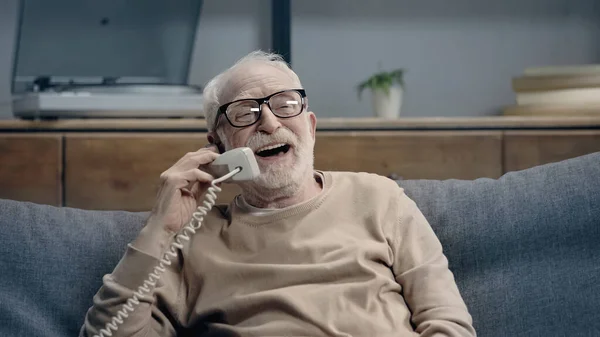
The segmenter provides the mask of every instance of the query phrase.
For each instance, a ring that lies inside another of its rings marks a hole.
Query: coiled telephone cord
[[[201,227],[204,217],[212,208],[216,202],[217,194],[221,189],[217,184],[230,178],[241,171],[239,167],[223,176],[212,181],[210,186],[207,191],[203,205],[199,206],[196,212],[193,213],[190,222],[184,227],[180,231],[175,237],[171,245],[158,264],[143,283],[126,302],[118,312],[117,315],[113,316],[103,329],[100,330],[100,334],[94,335],[94,337],[101,337],[110,336],[118,330],[119,325],[123,324],[125,320],[135,309],[140,303],[139,299],[145,294],[149,294],[166,270],[165,266],[170,266],[172,262],[171,259],[177,256],[177,249],[182,249],[183,245],[182,240],[189,241],[192,234],[195,234],[197,230]]]

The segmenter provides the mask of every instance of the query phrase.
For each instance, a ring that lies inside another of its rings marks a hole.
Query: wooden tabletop
[[[600,129],[600,116],[578,116],[568,117],[546,116],[533,116],[529,117],[517,116],[492,116],[488,117],[453,117],[401,118],[393,120],[388,120],[373,118],[317,118],[317,130],[418,130],[495,129],[538,129],[587,128]],[[81,119],[45,120],[30,120],[12,119],[0,120],[0,131],[8,132],[13,131],[43,131],[54,132],[87,131],[183,131],[201,132],[206,130],[206,123],[204,119],[191,118],[155,119],[150,118],[140,119],[114,119]]]

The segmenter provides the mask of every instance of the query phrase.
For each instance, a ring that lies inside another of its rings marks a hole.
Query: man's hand
[[[213,162],[219,155],[216,145],[209,145],[195,152],[187,153],[172,166],[160,175],[160,186],[154,206],[144,227],[132,243],[134,249],[128,252],[109,277],[103,278],[103,286],[94,298],[94,305],[87,314],[80,336],[91,336],[99,333],[99,329],[103,328],[109,314],[116,318],[132,296],[137,293],[133,289],[146,284],[149,277],[148,272],[157,272],[156,266],[149,263],[145,254],[160,260],[165,257],[164,252],[168,249],[172,235],[188,223],[211,183],[214,179],[212,175],[206,172],[207,165]],[[154,303],[152,299],[153,289],[148,295],[139,297],[140,306],[133,312],[129,313],[129,325],[120,326],[118,336],[164,336],[167,331],[170,336],[174,336],[175,330],[170,319],[173,313]],[[169,296],[176,296],[177,290],[169,285],[179,285],[180,274],[173,271],[166,271],[162,278],[165,284],[160,285]],[[167,307],[175,307],[176,302],[169,302]],[[145,255],[140,255],[136,251],[140,251]]]
[[[198,206],[202,203],[202,199],[214,177],[205,171],[205,167],[216,159],[219,155],[218,151],[216,146],[211,144],[195,152],[188,153],[172,166],[160,175],[160,186],[156,201],[147,224],[148,227],[154,227],[153,230],[160,229],[169,233],[177,232],[188,223]]]

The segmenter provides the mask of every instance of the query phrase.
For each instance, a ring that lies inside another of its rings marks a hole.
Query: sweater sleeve
[[[159,260],[157,256],[153,256],[129,244],[124,255],[112,273],[104,276],[102,286],[93,298],[93,305],[88,311],[80,331],[80,337],[90,337],[98,335],[101,329],[106,329],[106,324],[111,321],[111,317],[117,314],[134,294],[158,264]],[[171,266],[167,266],[152,291],[139,299],[139,305],[134,305],[135,310],[124,320],[123,324],[119,324],[116,333],[111,330],[113,336],[175,336],[178,323],[179,312],[184,301],[179,301],[182,288],[182,283],[177,258],[173,258]]]
[[[441,244],[428,222],[415,203],[400,189],[398,222],[394,226],[391,243],[394,254],[394,261],[393,270],[397,281],[402,287],[405,300],[412,313],[411,320],[417,333],[423,337],[434,337],[475,336],[476,333],[472,325],[472,318],[460,294],[453,275],[448,266],[448,261],[443,252]]]

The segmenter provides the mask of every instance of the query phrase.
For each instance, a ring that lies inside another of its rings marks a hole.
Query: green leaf
[[[372,90],[381,90],[389,94],[389,90],[394,84],[398,84],[404,88],[404,78],[405,69],[396,69],[388,72],[384,71],[380,71],[376,73],[367,79],[361,82],[357,85],[357,89],[358,99],[361,100],[361,95],[364,90],[368,88]]]

